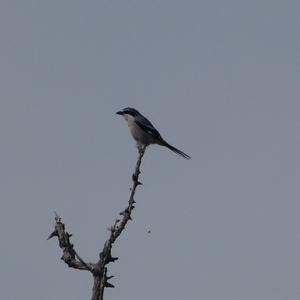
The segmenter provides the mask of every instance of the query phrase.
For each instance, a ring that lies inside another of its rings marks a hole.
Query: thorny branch
[[[135,171],[132,177],[133,184],[132,185],[127,207],[120,213],[121,219],[115,220],[114,224],[109,228],[110,232],[110,236],[106,241],[100,254],[98,262],[94,263],[86,263],[78,254],[75,250],[73,245],[70,241],[71,234],[65,231],[65,226],[62,222],[60,217],[55,212],[55,229],[51,235],[47,238],[49,239],[55,236],[58,238],[59,246],[63,251],[63,255],[61,259],[70,267],[81,270],[86,270],[92,273],[94,280],[92,295],[92,300],[103,300],[104,289],[107,287],[112,288],[115,286],[107,281],[114,276],[107,276],[107,266],[110,262],[114,262],[119,258],[113,257],[111,253],[113,244],[122,233],[131,217],[135,202],[134,197],[137,186],[142,184],[139,180],[141,162],[145,152],[146,147],[144,147],[139,150],[139,156],[136,164]]]

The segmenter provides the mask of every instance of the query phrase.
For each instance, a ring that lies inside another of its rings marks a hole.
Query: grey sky
[[[134,143],[123,120],[114,113],[125,106],[134,106],[151,120],[167,141],[192,156],[192,161],[186,161],[166,149],[155,146],[148,149],[142,167],[143,184],[136,196],[137,204],[133,220],[112,252],[120,258],[109,270],[116,288],[106,291],[106,299],[124,299],[287,300],[298,300],[300,296],[300,220],[299,216],[300,142],[299,134],[300,88],[300,1],[255,0],[251,1],[178,1],[174,0],[132,1],[80,1],[72,0],[32,1],[2,0],[0,4],[0,135],[1,141],[0,164],[0,183],[1,205],[0,216],[1,256],[0,287],[1,299],[11,300],[20,299],[89,299],[92,281],[88,273],[70,270],[59,259],[61,255],[56,242],[45,240],[53,228],[53,209],[62,215],[80,255],[88,261],[95,261],[108,233],[106,229],[126,205],[131,176],[137,155]]]

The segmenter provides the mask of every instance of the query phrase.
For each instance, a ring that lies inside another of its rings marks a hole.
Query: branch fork
[[[130,189],[130,194],[127,206],[124,211],[120,213],[122,219],[116,219],[113,225],[109,227],[110,234],[109,237],[104,244],[103,248],[99,255],[99,260],[95,263],[86,263],[78,254],[74,248],[74,246],[70,241],[71,234],[68,233],[65,229],[65,225],[62,221],[61,217],[55,212],[55,230],[49,235],[48,240],[54,237],[58,237],[59,247],[63,250],[63,255],[61,258],[68,266],[75,269],[88,271],[93,275],[94,281],[92,296],[91,300],[103,300],[104,288],[114,288],[114,285],[107,281],[115,276],[107,276],[107,267],[109,263],[114,262],[119,259],[117,257],[113,257],[111,253],[113,244],[121,234],[125,228],[129,220],[132,220],[131,215],[134,208],[135,201],[134,198],[137,187],[142,184],[139,180],[141,162],[147,147],[139,148],[139,156],[136,165],[134,174],[132,176],[133,185]]]

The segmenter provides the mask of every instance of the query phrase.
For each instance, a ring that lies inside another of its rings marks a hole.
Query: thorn
[[[112,262],[114,262],[120,258],[117,257],[110,257],[109,261],[110,260]],[[113,276],[112,275],[112,277],[113,277]]]
[[[105,285],[105,287],[112,288],[116,287],[112,284],[108,282],[106,282]]]
[[[56,230],[52,232],[47,239],[48,240],[54,237],[54,236],[58,236],[58,234]]]
[[[114,278],[116,276],[110,276],[106,277],[106,281],[107,280]]]
[[[151,232],[150,228],[147,232],[149,235]]]

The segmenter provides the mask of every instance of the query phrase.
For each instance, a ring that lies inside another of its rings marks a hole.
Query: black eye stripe
[[[133,116],[133,117],[138,115],[138,111],[134,110],[136,109],[130,108],[124,108],[123,111],[124,114],[127,114]]]
[[[124,111],[124,113],[132,116],[136,116],[135,115],[132,111]]]

